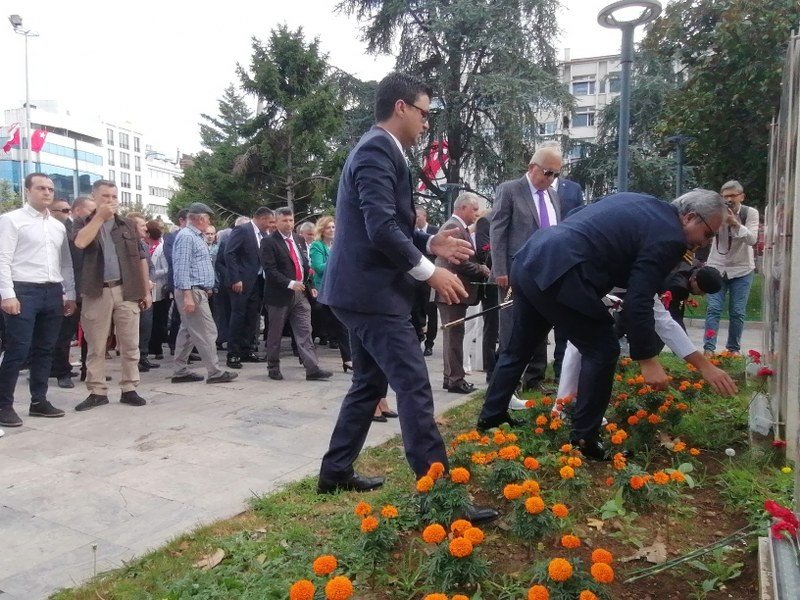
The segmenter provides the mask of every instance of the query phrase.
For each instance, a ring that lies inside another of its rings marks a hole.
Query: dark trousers
[[[566,335],[561,328],[555,328],[554,333],[555,343],[553,368],[556,381],[560,380],[561,369],[566,350],[568,340]]]
[[[431,300],[431,287],[424,282],[417,282],[415,289],[415,294],[414,303],[412,306],[412,323],[421,342],[424,338],[425,348],[433,348],[437,336],[438,328],[438,319],[437,304]]]
[[[80,315],[78,310],[72,315],[63,317],[58,337],[54,348],[53,357],[50,374],[51,377],[58,378],[69,376],[72,371],[72,367],[70,361],[70,352],[72,341],[77,332]]]
[[[170,350],[175,352],[176,342],[181,323],[181,317],[174,299],[171,301],[171,309],[169,315],[169,321],[168,338],[167,340]]]
[[[582,359],[576,404],[572,419],[574,439],[593,439],[597,437],[610,396],[615,368],[619,354],[619,345],[613,330],[613,322],[610,316],[606,319],[592,318],[559,303],[557,298],[562,286],[574,289],[583,282],[569,274],[545,291],[540,290],[525,273],[514,279],[514,320],[512,333],[507,347],[501,352],[491,381],[489,385],[480,418],[492,420],[504,414],[521,375],[536,348],[546,337],[553,326],[562,328],[567,337],[580,351]]]
[[[349,335],[347,328],[341,323],[329,306],[316,302],[317,305],[324,321],[324,329],[328,332],[331,337],[330,339],[335,340],[338,344],[342,362],[351,362],[352,358]]]
[[[244,288],[241,294],[230,292],[230,314],[228,344],[227,352],[230,357],[234,355],[241,356],[247,354],[251,351],[251,341],[257,334],[258,318],[262,302],[264,281],[260,275],[254,285]]]
[[[332,436],[329,449],[323,457],[320,476],[331,481],[341,481],[353,474],[353,464],[363,447],[378,401],[385,396],[388,383],[396,393],[399,418],[406,458],[417,477],[424,475],[433,462],[440,462],[447,467],[446,449],[434,419],[433,397],[426,365],[414,326],[408,316],[358,313],[333,307],[333,311],[350,333],[354,367],[353,384],[344,399]]]
[[[166,298],[153,303],[152,325],[147,354],[151,354],[155,355],[163,353],[163,344],[167,342],[169,337],[168,328],[170,306],[172,302],[170,298]]]
[[[58,338],[63,318],[62,284],[30,284],[15,282],[14,287],[21,310],[19,315],[3,314],[5,324],[6,350],[0,365],[0,407],[12,407],[14,399],[14,393],[20,370],[30,355],[30,390],[32,402],[38,402],[46,399],[54,349]]]
[[[522,373],[520,374],[523,388],[532,388],[536,387],[543,382],[547,365],[547,335],[535,347],[532,353],[529,361]],[[516,297],[516,285],[514,288],[514,303],[504,309],[500,309],[499,320],[499,346],[501,354],[508,345],[513,331],[515,327]]]
[[[443,332],[443,386],[448,387],[454,386],[464,381],[465,374],[464,367],[464,344],[465,326],[462,324],[447,328]],[[466,317],[467,305],[456,304],[450,305],[440,303],[438,307],[441,312],[443,320],[448,323]]]
[[[140,311],[139,326],[139,340],[140,360],[146,358],[148,354],[153,327],[154,317],[154,310],[152,306],[146,310]]]
[[[229,341],[229,332],[231,308],[230,299],[231,291],[223,285],[213,297],[213,309],[212,314],[216,323],[218,332],[216,343],[221,344]]]
[[[483,337],[482,342],[483,370],[486,374],[487,382],[495,366],[497,355],[497,349],[499,330],[499,309],[484,314],[483,319]],[[486,285],[484,291],[484,295],[482,301],[482,310],[485,311],[498,305],[499,303],[499,292],[496,285]]]

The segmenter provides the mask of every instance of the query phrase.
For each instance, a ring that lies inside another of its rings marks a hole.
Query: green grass
[[[747,304],[745,315],[745,321],[763,321],[762,300],[762,292],[764,277],[762,273],[756,273],[754,277],[753,282]],[[707,308],[707,301],[704,295],[696,298],[700,306],[695,308],[687,306],[685,313],[685,318],[701,319],[705,319]],[[727,301],[723,308],[721,319],[729,319],[729,314]]]

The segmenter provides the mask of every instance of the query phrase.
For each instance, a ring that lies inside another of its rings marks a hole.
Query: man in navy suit
[[[389,384],[396,393],[399,418],[407,460],[417,477],[425,475],[433,462],[447,463],[446,449],[434,420],[433,397],[427,369],[417,335],[410,318],[415,280],[427,281],[445,303],[454,303],[468,296],[456,274],[432,264],[424,255],[425,250],[457,264],[473,254],[470,243],[454,237],[455,230],[443,231],[432,237],[416,230],[411,175],[403,150],[415,144],[427,129],[432,89],[415,77],[393,72],[382,80],[376,89],[375,114],[377,123],[363,136],[348,156],[339,184],[336,212],[337,238],[327,265],[324,290],[319,300],[329,306],[350,332],[354,367],[353,383],[342,404],[328,452],[323,457],[317,491],[327,493],[342,489],[364,491],[382,486],[383,478],[360,476],[352,467],[365,441],[375,408]],[[485,509],[468,515],[473,522],[495,518],[496,512]]]
[[[499,357],[478,422],[479,429],[484,430],[505,422],[517,424],[508,414],[508,404],[521,374],[535,348],[553,326],[561,327],[584,358],[572,422],[572,441],[587,458],[607,460],[608,454],[599,441],[600,426],[610,396],[619,349],[611,318],[602,299],[614,286],[627,289],[624,316],[629,334],[631,357],[639,362],[646,383],[658,390],[667,388],[668,378],[656,357],[661,348],[654,329],[653,300],[667,274],[680,262],[685,251],[708,243],[722,224],[725,212],[724,201],[715,191],[693,190],[669,204],[650,196],[633,193],[619,193],[587,207],[555,227],[537,231],[518,252],[511,271],[511,284],[514,290],[514,324],[510,342]]]
[[[225,277],[230,297],[230,315],[228,333],[227,364],[228,368],[241,369],[241,362],[264,362],[250,349],[251,341],[257,332],[258,322],[264,287],[264,279],[262,267],[260,246],[271,222],[275,219],[273,211],[267,207],[260,207],[255,212],[251,221],[234,227],[225,241],[224,250]]]

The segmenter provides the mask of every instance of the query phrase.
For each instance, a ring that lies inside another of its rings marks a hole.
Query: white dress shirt
[[[0,216],[0,298],[7,299],[16,298],[13,282],[40,283],[63,283],[65,300],[75,300],[75,286],[72,260],[64,225],[50,215],[49,210],[41,213],[26,203],[23,207]]]
[[[723,223],[712,242],[706,265],[715,268],[729,279],[733,279],[747,275],[755,270],[754,253],[754,245],[758,242],[759,212],[753,207],[747,207],[746,224],[742,225],[737,212],[737,221],[733,226]]]
[[[544,189],[543,194],[547,209],[550,227],[558,223],[555,210],[549,193],[549,189]],[[541,223],[541,216],[539,212],[539,202],[538,191],[531,181],[528,172],[525,176],[529,186],[533,199],[534,208],[540,223]]]

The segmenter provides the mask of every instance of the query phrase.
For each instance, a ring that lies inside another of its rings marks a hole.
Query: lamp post
[[[645,24],[657,18],[661,12],[661,3],[656,0],[620,0],[609,5],[602,9],[598,15],[598,24],[604,27],[620,29],[622,33],[621,62],[622,73],[621,80],[620,112],[618,138],[618,161],[617,192],[623,192],[628,190],[628,154],[630,115],[630,76],[634,45],[634,31],[637,26]],[[639,15],[632,18],[624,18],[630,14],[630,9],[641,8]]]
[[[28,38],[39,36],[28,29],[24,29],[22,25],[22,20],[21,15],[9,15],[9,20],[15,33],[23,35],[25,39],[25,127],[23,139],[25,146],[25,156],[26,170],[22,170],[25,176],[33,171],[31,156],[30,142],[31,130],[30,105],[29,90],[28,61]]]
[[[683,168],[684,156],[684,148],[687,143],[694,139],[693,137],[681,134],[679,134],[665,138],[668,143],[675,144],[676,150],[676,197],[677,197],[683,194],[684,181],[684,172]]]

